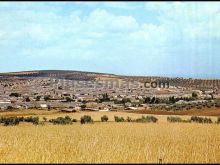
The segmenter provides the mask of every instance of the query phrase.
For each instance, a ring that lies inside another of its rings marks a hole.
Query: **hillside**
[[[109,74],[105,73],[89,72],[81,71],[51,70],[40,70],[38,71],[28,71],[18,72],[0,73],[0,78],[15,78],[46,77],[74,80],[89,81],[97,80],[114,79],[120,79],[130,81],[148,82],[157,81],[157,82],[161,81],[163,82],[167,81],[171,84],[169,85],[177,86],[193,88],[197,88],[201,89],[202,88],[207,89],[220,88],[220,80],[218,79],[212,79],[214,80],[208,79],[202,79],[184,78],[180,78],[176,77],[176,78],[153,76],[128,76]]]

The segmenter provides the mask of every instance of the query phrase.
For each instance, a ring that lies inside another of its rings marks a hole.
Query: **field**
[[[22,123],[17,126],[0,126],[0,163],[161,163],[220,163],[220,125],[216,124],[182,123],[167,123],[165,115],[153,115],[159,119],[159,123],[131,123],[125,122],[121,123],[111,122],[104,123],[100,122],[96,122],[93,124],[88,124],[82,125],[78,122],[71,125],[55,125],[49,124],[36,126],[28,123]],[[136,118],[143,116],[139,114],[120,112],[81,112],[79,113],[72,113],[68,114],[70,116],[77,119],[86,114],[91,115],[95,121],[100,121],[100,117],[105,113],[109,118],[112,122],[115,116],[113,115]],[[40,111],[42,112],[29,111],[31,112],[22,111],[24,112],[14,112],[18,115],[27,114],[33,115],[33,113],[41,117],[53,118],[68,115],[65,113],[53,112]],[[8,112],[4,113],[0,113],[0,116],[9,115],[14,115],[13,112]],[[190,116],[184,116],[181,118],[187,118]],[[211,117],[214,121],[217,117]]]
[[[154,111],[156,110],[146,110],[148,109],[144,110],[134,111],[133,113],[147,114],[151,114],[166,115],[186,115],[190,116],[194,115],[201,116],[220,116],[220,108],[215,107],[209,108],[205,107],[207,108],[197,109],[198,108],[193,108],[190,110],[186,110],[186,109],[178,111],[175,112],[175,111],[158,110]]]

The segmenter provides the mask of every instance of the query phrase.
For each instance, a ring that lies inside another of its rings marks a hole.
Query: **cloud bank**
[[[86,2],[40,2],[36,3],[32,2],[0,2],[0,59],[1,63],[0,70],[2,72],[21,70],[46,69],[63,69],[105,72],[120,74],[139,75],[157,75],[187,77],[195,77],[220,78],[220,56],[218,56],[220,39],[220,2]]]

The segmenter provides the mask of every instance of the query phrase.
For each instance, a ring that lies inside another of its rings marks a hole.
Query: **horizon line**
[[[213,80],[220,80],[220,78],[214,77],[216,78],[212,77],[214,78],[197,77],[182,76],[166,75],[140,75],[124,74],[108,73],[99,72],[95,71],[76,70],[64,69],[41,69],[39,70],[22,70],[14,71],[4,72],[0,72],[0,74],[5,74],[16,73],[27,72],[48,71],[66,71],[79,72],[83,72],[99,74],[104,74],[118,76],[140,77],[154,77],[171,78],[175,78],[192,79],[196,79]]]

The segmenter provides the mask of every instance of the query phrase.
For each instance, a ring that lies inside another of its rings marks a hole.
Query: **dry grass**
[[[14,126],[8,127],[0,126],[0,163],[157,163],[161,158],[163,163],[220,163],[220,126],[215,124],[175,123],[163,123],[163,122],[150,124],[138,123],[119,123],[109,122],[107,123],[99,123],[84,125],[77,123],[70,125],[61,126],[55,125],[36,126],[29,124],[22,124],[18,126]]]
[[[0,117],[3,116],[7,117],[20,116],[32,116],[36,115],[40,116],[43,115],[51,115],[59,113],[59,111],[57,110],[52,110],[50,111],[46,110],[30,109],[24,109],[26,110],[21,110],[5,111],[1,111],[0,113]]]
[[[117,123],[113,122],[82,125],[78,123],[63,126],[53,125],[36,126],[26,123],[22,123],[18,126],[0,126],[0,163],[158,163],[160,158],[165,163],[220,163],[220,125],[214,124],[178,123],[167,123],[165,115],[153,115],[159,119],[159,123]],[[0,116],[24,116],[37,115],[41,118],[46,117],[49,119],[68,115],[71,117],[79,120],[82,115],[90,115],[96,121],[100,121],[101,116],[107,115],[110,121],[114,121],[114,115],[121,116],[125,118],[128,116],[135,119],[140,117],[144,114],[140,114],[121,112],[88,112],[66,113],[55,111],[24,110],[22,111],[8,112],[0,113]],[[180,116],[184,119],[190,118],[190,116]],[[211,117],[214,122],[217,117]]]
[[[215,107],[209,108],[206,107],[201,109],[193,108],[189,110],[184,109],[184,110],[177,111],[173,112],[175,111],[158,110],[153,110],[147,109],[132,111],[130,111],[134,113],[145,114],[150,114],[167,115],[190,115],[207,116],[220,116],[220,108]]]
[[[107,112],[100,112],[84,111],[72,113],[69,113],[61,112],[57,110],[50,110],[52,111],[44,110],[37,110],[34,109],[30,110],[22,110],[7,112],[0,112],[0,117],[3,116],[7,117],[12,116],[39,116],[42,121],[44,116],[45,117],[48,119],[50,119],[60,117],[64,117],[67,115],[78,120],[80,120],[81,116],[86,115],[90,115],[93,119],[95,121],[101,121],[101,116],[106,115],[109,117],[109,121],[114,121],[114,116],[117,116],[124,117],[126,120],[127,116],[128,116],[132,118],[133,119],[139,118],[143,116],[152,116],[152,115],[158,118],[160,123],[165,123],[167,122],[166,117],[167,119],[167,115],[161,114],[151,114],[126,112],[115,112],[111,111]],[[190,119],[191,116],[187,115],[178,115],[183,119]],[[208,117],[210,118],[214,121],[216,121],[217,117],[213,116]]]

